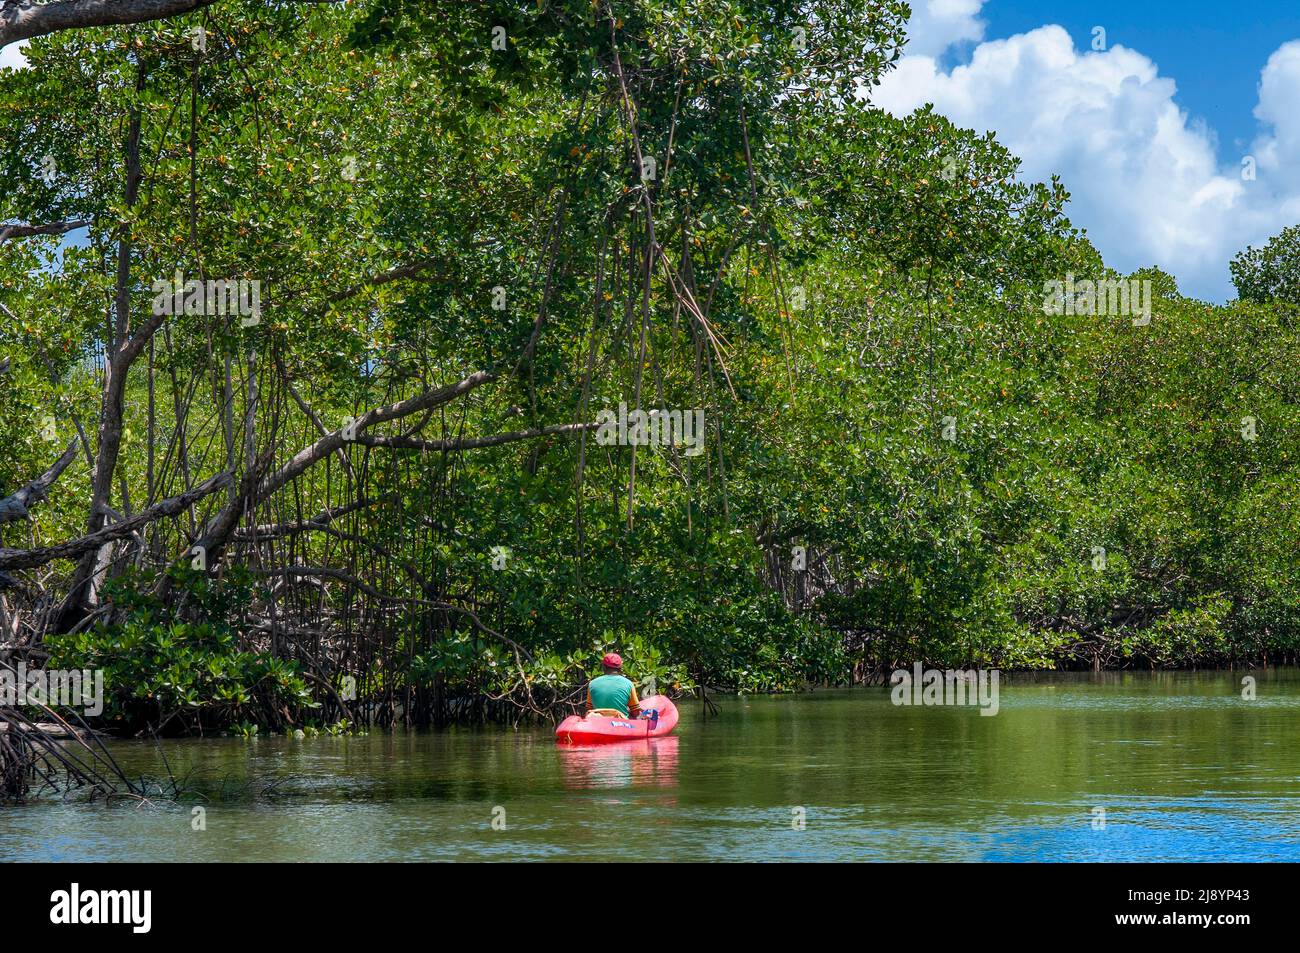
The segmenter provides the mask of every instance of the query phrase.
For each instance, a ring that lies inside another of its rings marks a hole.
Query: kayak
[[[640,700],[641,716],[636,718],[608,715],[596,712],[589,712],[582,716],[572,715],[562,721],[556,729],[557,743],[574,744],[601,744],[632,740],[661,737],[672,732],[678,721],[678,712],[672,701],[665,696],[655,695]],[[657,717],[645,717],[650,712],[657,712]]]

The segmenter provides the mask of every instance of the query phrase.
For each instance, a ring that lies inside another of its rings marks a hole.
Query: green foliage
[[[810,308],[791,316],[799,388],[790,397],[776,391],[752,420],[782,452],[762,455],[762,479],[745,486],[744,505],[760,512],[780,540],[832,552],[848,583],[832,586],[814,605],[825,624],[847,633],[855,654],[870,667],[883,668],[920,658],[944,664],[980,663],[1010,666],[1202,664],[1295,654],[1300,564],[1285,542],[1296,532],[1294,507],[1285,501],[1295,484],[1300,331],[1285,309],[1242,305],[1215,307],[1181,297],[1169,277],[1152,270],[1133,276],[1153,281],[1152,324],[1136,328],[1127,317],[1072,318],[1044,314],[1032,280],[999,291],[976,280],[927,298],[925,285],[899,284],[886,267],[848,274],[832,261],[805,270]],[[954,420],[952,440],[943,439],[942,418]],[[1073,266],[1071,253],[1057,262],[1058,274]]]
[[[239,578],[221,585],[196,574],[178,572],[178,584],[184,586],[191,601],[184,617],[145,593],[142,580],[128,576],[112,581],[108,595],[122,611],[120,619],[75,633],[50,635],[46,641],[52,668],[98,668],[104,673],[104,718],[110,726],[125,731],[185,732],[228,728],[245,735],[256,731],[256,725],[290,721],[289,712],[315,708],[309,687],[295,663],[253,650],[230,620],[250,595],[250,587]]]
[[[1261,304],[1275,302],[1300,305],[1300,225],[1285,228],[1260,248],[1250,247],[1236,255],[1230,264],[1232,278],[1241,300]]]
[[[126,728],[324,731],[457,700],[564,705],[613,649],[642,686],[783,691],[922,660],[950,665],[1206,664],[1300,649],[1296,434],[1300,332],[1285,301],[1296,302],[1295,228],[1232,263],[1241,301],[1220,309],[1181,296],[1171,275],[1145,268],[1155,296],[1152,321],[1044,314],[1043,283],[1072,274],[1116,277],[1064,216],[1065,185],[1023,181],[1018,160],[992,137],[957,128],[928,108],[899,119],[871,106],[870,91],[899,55],[906,4],[811,0],[640,0],[478,3],[387,0],[342,6],[248,2],[134,27],[48,36],[27,48],[33,68],[0,77],[0,220],[91,219],[84,243],[7,242],[0,263],[0,350],[12,363],[0,382],[0,486],[11,488],[44,470],[84,420],[93,439],[121,238],[129,234],[131,326],[148,313],[151,282],[175,272],[263,280],[268,318],[255,328],[213,315],[173,316],[128,378],[114,505],[133,512],[232,464],[243,476],[245,439],[280,464],[350,416],[487,369],[494,381],[434,413],[374,428],[372,436],[445,441],[409,448],[350,443],[251,509],[216,578],[176,569],[170,594],[156,597],[158,575],[179,564],[209,515],[200,505],[117,550],[100,625],[47,639],[53,665],[105,667],[113,722]],[[642,406],[703,410],[706,452],[607,445],[571,431],[452,452],[446,442],[575,422],[639,397]],[[41,546],[83,532],[89,473],[79,460],[35,513],[23,542]],[[123,131],[140,116],[147,202],[124,202]],[[339,517],[250,543],[249,524],[274,526],[359,501]],[[276,589],[251,580],[289,563],[349,570],[310,582],[281,571]],[[201,21],[212,30],[208,55],[197,56],[185,31]],[[338,710],[344,674],[357,679],[356,706]],[[34,160],[48,153],[61,172],[46,184]],[[811,569],[788,569],[792,547],[806,547]],[[658,158],[657,176],[643,180],[637,156]]]

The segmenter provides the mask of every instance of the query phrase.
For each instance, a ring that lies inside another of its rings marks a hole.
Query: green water
[[[1241,672],[1003,677],[998,715],[980,716],[977,708],[895,707],[884,688],[767,698],[720,697],[721,714],[704,720],[697,702],[683,701],[679,730],[667,739],[584,750],[558,749],[549,730],[482,730],[340,738],[166,741],[166,755],[177,774],[190,772],[205,801],[108,806],[47,799],[0,810],[0,860],[289,861],[636,859],[707,860],[1300,860],[1300,672],[1257,670],[1258,698],[1241,698]],[[112,750],[131,773],[165,773],[153,743],[116,742]],[[206,809],[206,830],[192,830],[192,807]]]

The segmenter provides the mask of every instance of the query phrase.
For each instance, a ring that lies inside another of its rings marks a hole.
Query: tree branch
[[[308,576],[330,578],[341,581],[373,597],[390,602],[420,605],[440,610],[456,612],[467,616],[477,629],[507,644],[530,660],[534,658],[526,648],[508,637],[488,627],[472,610],[449,603],[421,598],[391,595],[380,590],[357,577],[344,571],[330,567],[296,566],[253,570],[256,574],[271,576],[302,577]]]
[[[42,235],[61,235],[79,228],[86,227],[92,223],[88,220],[68,220],[43,224],[16,223],[6,224],[0,224],[0,244],[13,239]]]
[[[242,493],[213,519],[209,529],[196,544],[204,547],[210,564],[214,563],[227,544],[245,507],[254,507],[327,456],[344,447],[350,441],[344,440],[344,429],[340,428],[323,436],[297,453],[282,467],[262,480],[248,493],[247,500]],[[478,371],[452,385],[428,391],[411,398],[371,410],[356,420],[353,425],[358,436],[364,428],[448,403],[495,378],[492,372]]]
[[[40,566],[58,559],[73,558],[111,542],[131,535],[142,527],[163,518],[177,515],[205,496],[227,486],[232,478],[227,471],[212,477],[187,492],[160,502],[127,519],[76,539],[39,549],[25,550],[0,547],[0,569],[28,569]]]
[[[15,42],[66,30],[130,24],[157,20],[189,13],[212,5],[216,0],[56,0],[38,3],[33,0],[0,0],[0,47]],[[339,0],[292,0],[298,3],[330,3]]]
[[[187,13],[209,5],[216,0],[59,0],[55,2],[36,3],[32,0],[4,0],[0,10],[0,46],[65,30],[143,22]]]
[[[379,274],[370,276],[359,284],[350,287],[331,296],[328,300],[332,303],[342,302],[368,289],[380,287],[398,280],[413,279],[434,267],[444,263],[439,259],[428,258],[400,265]]]
[[[60,477],[62,473],[75,457],[80,437],[74,437],[60,458],[45,472],[8,497],[0,498],[0,525],[9,522],[27,517],[29,505],[42,499],[51,485]]]
[[[575,433],[595,429],[601,425],[595,422],[546,426],[530,430],[505,432],[484,437],[476,437],[445,440],[426,440],[404,435],[392,436],[358,435],[356,442],[363,445],[399,449],[412,449],[437,452],[466,450],[493,446],[555,434]]]

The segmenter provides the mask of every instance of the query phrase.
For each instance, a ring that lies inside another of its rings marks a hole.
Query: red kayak
[[[582,716],[571,715],[560,723],[556,731],[556,738],[559,743],[588,745],[660,737],[672,732],[678,721],[678,712],[672,701],[665,696],[656,695],[640,700],[641,714],[636,718],[609,715],[594,711]]]

